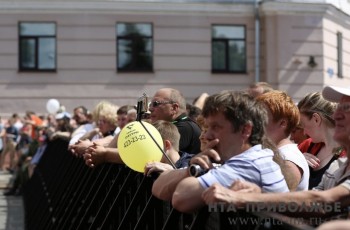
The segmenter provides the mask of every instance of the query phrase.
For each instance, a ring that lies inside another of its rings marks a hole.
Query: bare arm
[[[172,200],[172,204],[174,208],[181,212],[190,213],[196,211],[200,208],[205,205],[204,201],[202,200],[201,195],[203,193],[204,189],[197,179],[193,177],[188,177],[180,182],[176,188],[175,192],[174,192]]]
[[[289,190],[292,191],[296,191],[297,188],[301,180],[303,171],[295,164],[293,162],[286,160],[284,166],[287,173],[289,174],[287,182]]]
[[[350,229],[350,220],[331,220],[333,221],[329,221],[321,225],[316,229],[319,230],[335,230],[333,229],[342,230],[346,230]]]
[[[90,140],[96,135],[100,134],[99,128],[94,128],[94,129],[89,132],[88,132],[78,139],[81,140],[86,140],[86,139]]]
[[[186,169],[180,169],[178,170],[171,170],[163,172],[157,179],[153,184],[152,190],[152,194],[158,198],[162,200],[170,201],[176,188],[176,187],[181,180],[187,177],[189,177],[188,170]]]
[[[108,147],[117,148],[118,147],[117,143],[118,141],[119,133],[116,135],[115,135],[108,145]]]
[[[110,135],[108,136],[93,140],[93,142],[99,145],[106,146],[104,147],[109,147],[116,148],[116,146],[109,146],[110,143],[114,137]]]
[[[105,158],[106,162],[112,163],[123,164],[124,164],[124,163],[121,158],[119,154],[118,148],[113,148],[107,147],[106,150],[106,154]]]
[[[96,166],[106,162],[111,163],[123,164],[123,163],[122,159],[121,159],[117,148],[111,148],[105,147],[101,145],[98,145],[95,143],[91,146],[85,151],[84,158],[86,165],[92,168]]]
[[[199,96],[198,100],[194,103],[194,106],[196,106],[201,109],[203,109],[203,106],[206,99],[209,95],[208,93],[203,93]]]
[[[248,193],[243,196],[239,193],[223,187],[221,185],[215,184],[203,192],[202,197],[206,204],[214,204],[218,202],[223,202],[227,204],[232,204],[238,207],[246,208],[248,203],[251,204],[264,203],[268,207],[277,207],[281,204],[288,204],[292,203],[298,207],[303,207],[300,212],[293,213],[293,216],[298,216],[305,217],[305,213],[312,216],[321,216],[325,214],[325,211],[319,210],[320,212],[315,211],[313,206],[316,203],[323,203],[331,205],[334,209],[336,202],[340,202],[342,207],[347,207],[350,203],[350,191],[345,187],[340,185],[325,191],[311,191],[313,190],[306,191],[283,193],[266,193],[262,194],[258,193]]]

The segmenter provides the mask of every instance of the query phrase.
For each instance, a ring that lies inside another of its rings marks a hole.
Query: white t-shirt
[[[120,127],[117,127],[114,132],[114,135],[112,136],[115,136],[119,134],[121,130]]]
[[[296,165],[303,170],[303,174],[301,178],[301,180],[296,190],[299,191],[304,191],[308,190],[309,180],[310,175],[309,168],[308,164],[304,156],[299,149],[298,150],[297,144],[287,144],[278,148],[282,158],[285,160],[293,162]]]

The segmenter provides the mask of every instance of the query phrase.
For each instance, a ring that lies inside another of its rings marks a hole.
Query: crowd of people
[[[143,113],[141,119],[152,124],[159,132],[163,140],[165,154],[159,162],[149,162],[145,164],[144,175],[154,177],[152,194],[162,200],[171,201],[173,207],[179,211],[187,213],[195,212],[206,205],[225,204],[228,208],[231,204],[243,209],[264,203],[264,209],[268,210],[272,207],[287,207],[291,203],[300,209],[294,210],[274,210],[283,214],[301,217],[321,217],[326,224],[307,222],[322,229],[339,228],[347,229],[350,225],[350,221],[331,221],[332,218],[344,219],[348,217],[348,212],[350,189],[350,165],[347,160],[350,134],[350,89],[327,86],[320,92],[309,93],[297,103],[285,92],[275,89],[265,82],[259,82],[239,91],[223,91],[210,95],[206,93],[201,95],[192,103],[188,103],[180,91],[172,88],[162,88],[156,91],[150,100],[148,111]],[[0,122],[0,147],[2,151],[0,161],[0,172],[6,170],[14,174],[14,180],[5,195],[20,195],[24,184],[32,175],[49,141],[59,138],[69,142],[69,150],[73,155],[82,159],[88,167],[94,168],[104,163],[124,164],[117,146],[119,133],[129,123],[135,121],[138,117],[137,107],[133,105],[116,105],[107,101],[101,101],[91,111],[83,106],[76,107],[71,113],[61,110],[44,118],[28,111],[22,120],[16,113],[4,124]],[[10,160],[8,169],[4,168],[4,161],[7,156]],[[317,211],[314,204],[320,204]]]

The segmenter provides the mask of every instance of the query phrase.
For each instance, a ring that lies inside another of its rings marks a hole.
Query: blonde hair
[[[180,134],[177,127],[172,123],[167,121],[162,120],[158,120],[151,124],[159,131],[159,132],[164,142],[166,140],[170,141],[174,149],[178,152],[179,150]]]
[[[322,94],[319,92],[313,92],[315,93],[310,93],[305,96],[298,104],[298,108],[301,114],[305,115],[306,116],[310,119],[314,113],[318,114],[327,121],[328,126],[333,127],[335,126],[335,122],[332,116],[336,109],[337,103],[331,102],[323,98]]]
[[[97,104],[92,112],[93,120],[96,122],[102,118],[102,117],[111,124],[117,125],[117,122],[116,115],[118,107],[115,105],[107,101],[102,101]]]

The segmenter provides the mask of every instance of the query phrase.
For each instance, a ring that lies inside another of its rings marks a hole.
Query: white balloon
[[[49,113],[54,114],[59,110],[60,104],[58,100],[56,99],[49,99],[46,105],[46,108]]]

